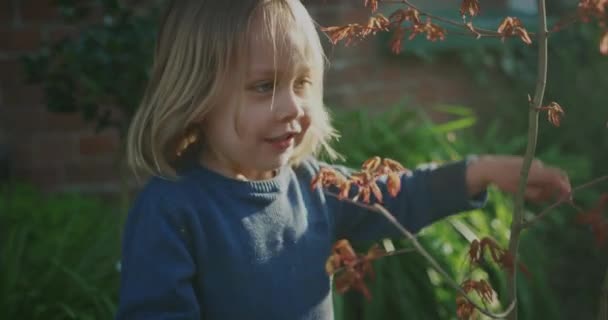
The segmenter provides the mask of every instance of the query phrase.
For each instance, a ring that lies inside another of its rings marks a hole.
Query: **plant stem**
[[[604,277],[603,284],[601,290],[600,300],[599,303],[600,307],[597,320],[608,320],[608,268],[607,270]]]
[[[545,0],[537,0],[538,10],[539,29],[537,33],[538,53],[538,60],[537,79],[534,98],[529,104],[528,118],[529,122],[528,131],[528,142],[520,177],[517,193],[515,197],[515,209],[511,226],[511,230],[509,244],[509,252],[513,257],[513,265],[517,266],[519,241],[520,235],[522,228],[524,205],[524,196],[530,168],[534,157],[538,135],[538,110],[542,103],[546,85],[547,71],[547,22]],[[508,318],[512,320],[517,320],[517,271],[514,271],[513,276],[508,279],[508,287],[510,299],[516,303],[515,310]]]

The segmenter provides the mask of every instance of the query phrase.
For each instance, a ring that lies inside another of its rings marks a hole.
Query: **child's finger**
[[[531,186],[530,186],[526,188],[525,195],[524,195],[526,199],[531,201],[538,202],[542,202],[547,201],[552,199],[555,194],[555,189],[550,188],[546,188]]]
[[[545,168],[531,172],[528,184],[534,186],[543,187],[548,187],[550,186],[559,190],[561,195],[567,194],[571,192],[571,187],[568,176],[564,171],[556,168]]]
[[[565,176],[554,176],[542,181],[528,184],[526,191],[526,198],[533,201],[546,201],[567,198],[571,197],[571,189],[568,178]]]

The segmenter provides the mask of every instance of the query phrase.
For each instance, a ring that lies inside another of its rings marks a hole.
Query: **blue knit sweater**
[[[319,169],[320,162],[310,159],[295,168],[285,167],[274,179],[248,182],[230,179],[200,166],[187,170],[176,182],[153,177],[142,190],[130,211],[124,230],[120,295],[117,319],[133,320],[144,319],[216,319],[220,320],[245,319],[333,319],[330,279],[323,268],[335,240],[345,238],[355,242],[373,240],[397,235],[397,230],[379,214],[325,194],[319,189],[311,190],[310,181]],[[466,192],[465,177],[466,161],[459,161],[436,168],[419,169],[402,177],[402,190],[396,199],[387,195],[384,183],[380,183],[385,205],[405,227],[414,232],[447,215],[479,207],[485,202],[486,192],[469,199]]]

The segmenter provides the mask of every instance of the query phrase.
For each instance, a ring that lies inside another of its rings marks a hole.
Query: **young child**
[[[396,229],[380,215],[310,187],[311,180],[322,164],[313,157],[322,151],[335,155],[329,143],[335,135],[322,100],[324,57],[320,40],[313,21],[299,0],[176,0],[171,3],[162,23],[149,84],[128,136],[128,156],[133,169],[152,176],[136,199],[127,219],[123,241],[121,287],[117,319],[333,319],[330,279],[323,268],[336,239],[347,238],[352,241],[375,240],[398,234]],[[407,229],[415,232],[439,219],[484,205],[486,186],[493,184],[506,192],[515,192],[522,162],[520,157],[482,156],[433,168],[420,169],[402,177],[402,190],[396,198],[385,196],[384,204]],[[563,196],[571,193],[568,178],[557,169],[545,167],[535,160],[530,174],[527,197],[534,200],[548,199],[557,193]],[[382,192],[387,193],[385,183],[380,181]]]

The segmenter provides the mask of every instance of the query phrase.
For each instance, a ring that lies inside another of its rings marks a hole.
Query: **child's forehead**
[[[248,60],[249,72],[256,73],[264,72],[269,70],[278,69],[294,69],[292,70],[311,68],[313,64],[313,59],[312,46],[306,42],[306,39],[294,33],[289,33],[291,34],[272,39],[265,37],[249,43],[247,56]]]

